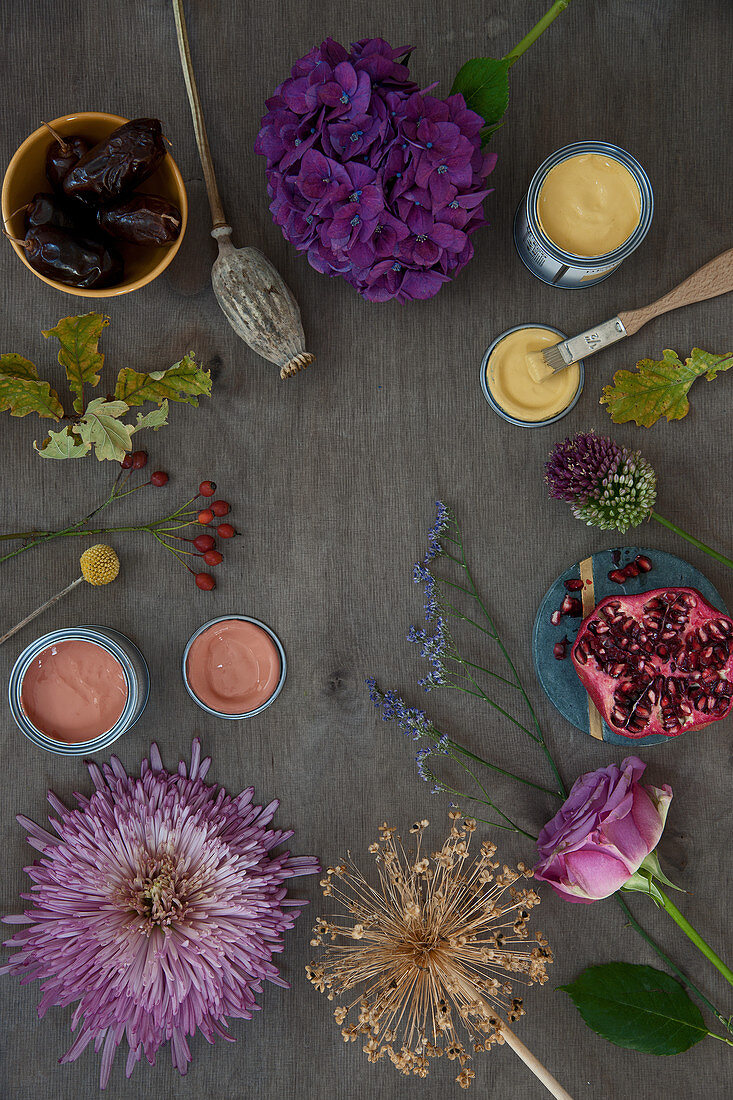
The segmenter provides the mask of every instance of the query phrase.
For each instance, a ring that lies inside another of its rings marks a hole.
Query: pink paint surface
[[[200,701],[212,709],[224,714],[246,714],[266,703],[277,687],[281,673],[281,661],[279,651],[268,633],[256,624],[236,619],[230,619],[214,624],[197,637],[190,648],[186,665],[187,676],[191,688]]]
[[[68,744],[81,743],[92,740],[111,729],[122,714],[128,698],[128,691],[123,669],[119,661],[102,647],[86,640],[70,640],[57,643],[41,651],[34,659],[24,675],[21,693],[21,703],[26,716],[37,729],[50,738]]]

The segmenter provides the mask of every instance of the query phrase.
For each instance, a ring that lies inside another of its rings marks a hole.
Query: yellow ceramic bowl
[[[117,242],[124,261],[124,277],[122,283],[102,289],[78,289],[45,277],[34,270],[27,261],[24,249],[13,242],[9,242],[21,260],[39,279],[65,293],[88,298],[108,298],[131,292],[153,281],[171,263],[181,244],[187,226],[188,208],[187,197],[181,173],[169,153],[157,169],[140,187],[144,192],[158,195],[173,203],[180,209],[182,217],[181,231],[176,241],[164,247],[140,246]],[[1,202],[4,227],[13,236],[21,238],[25,235],[23,210],[17,211],[31,200],[34,194],[52,190],[45,174],[45,160],[48,147],[53,139],[45,126],[41,126],[24,141],[11,159],[3,181]],[[55,119],[49,124],[62,135],[80,134],[96,143],[128,120],[119,116],[102,112],[80,112]]]

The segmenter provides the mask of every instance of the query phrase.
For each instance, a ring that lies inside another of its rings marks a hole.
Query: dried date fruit
[[[136,193],[128,199],[113,205],[97,208],[97,223],[100,229],[116,239],[139,245],[163,246],[171,243],[177,239],[180,233],[182,221],[181,214],[177,207],[159,196]]]
[[[79,217],[55,194],[43,192],[38,192],[25,208],[25,221],[27,229],[47,225],[74,231],[79,229]]]
[[[122,261],[116,251],[97,241],[51,225],[42,225],[29,229],[23,241],[15,241],[26,249],[26,257],[31,267],[40,274],[59,282],[82,289],[100,288],[120,282],[123,272]]]
[[[91,148],[90,142],[84,137],[77,135],[61,136],[48,123],[43,123],[54,137],[54,141],[49,145],[46,156],[46,176],[53,188],[57,190],[61,189],[64,180],[68,173]]]
[[[63,183],[64,192],[71,197],[91,198],[98,202],[110,203],[116,201],[140,184],[154,172],[166,154],[160,120],[140,117],[120,126],[83,156],[65,177]]]

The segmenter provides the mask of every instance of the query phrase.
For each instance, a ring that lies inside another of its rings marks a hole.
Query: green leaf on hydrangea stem
[[[568,993],[587,1025],[600,1036],[617,1046],[655,1055],[671,1056],[687,1050],[709,1034],[701,1013],[678,981],[661,971],[646,965],[613,962],[586,968],[571,984],[557,987]]]
[[[451,94],[461,93],[465,99],[467,107],[480,115],[484,120],[486,127],[482,132],[482,144],[497,129],[507,109],[509,97],[508,72],[510,62],[505,58],[499,59],[484,57],[471,59],[463,65],[456,76],[451,89]]]

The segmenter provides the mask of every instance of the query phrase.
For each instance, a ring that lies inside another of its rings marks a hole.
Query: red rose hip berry
[[[213,502],[209,507],[216,517],[222,517],[228,514],[230,510],[230,504],[224,500],[218,500]]]
[[[124,470],[131,469],[133,465],[133,459],[132,454],[128,452],[121,461],[120,465]]]
[[[206,525],[211,524],[214,518],[213,512],[209,509],[200,510],[197,516],[197,521],[199,524]]]
[[[195,582],[199,589],[206,591],[213,590],[216,586],[216,582],[214,577],[207,573],[200,572],[195,575]]]
[[[137,470],[144,468],[148,460],[147,452],[143,450],[139,450],[132,453],[132,468]]]
[[[216,485],[213,481],[205,480],[200,483],[199,490],[199,494],[206,497],[213,496],[216,490]]]
[[[151,476],[151,482],[153,486],[160,487],[165,486],[169,479],[169,475],[163,471],[156,471]]]
[[[203,554],[203,559],[208,566],[217,566],[222,562],[223,558],[222,554],[218,551],[212,548]]]
[[[193,544],[198,551],[204,553],[208,551],[213,550],[216,544],[213,536],[207,534],[203,534],[198,536],[193,540]]]
[[[218,534],[221,538],[228,539],[234,537],[237,532],[231,524],[227,523],[223,523],[218,525],[216,529]]]

